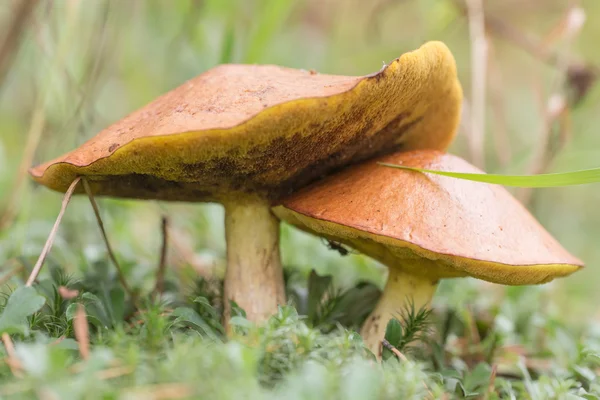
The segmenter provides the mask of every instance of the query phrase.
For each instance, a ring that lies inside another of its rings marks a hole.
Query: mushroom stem
[[[227,333],[230,333],[229,321],[231,316],[231,308],[230,301],[232,300],[246,312],[247,319],[254,322],[261,322],[277,312],[278,305],[285,303],[284,283],[279,250],[279,220],[271,213],[270,205],[265,199],[244,197],[225,205],[225,225],[227,248],[227,267],[224,285],[224,294],[225,298],[223,322]]]
[[[390,267],[387,282],[378,303],[363,325],[361,332],[365,345],[379,358],[381,357],[381,344],[385,336],[386,328],[390,319],[399,317],[398,315],[409,301],[412,301],[416,310],[430,303],[437,287],[437,281],[425,276],[415,275],[404,271],[400,268],[396,268]]]

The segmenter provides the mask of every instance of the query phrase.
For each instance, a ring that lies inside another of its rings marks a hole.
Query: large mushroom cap
[[[420,150],[392,154],[357,165],[316,183],[283,200],[273,211],[278,217],[307,231],[345,243],[388,265],[418,269],[409,272],[429,276],[433,281],[447,277],[470,276],[497,283],[515,285],[543,283],[571,273],[582,267],[582,262],[567,252],[507,190],[499,186],[380,166],[378,162],[394,163],[423,169],[476,173],[482,172],[457,156],[434,150]],[[415,264],[414,258],[423,259]]]
[[[240,193],[257,192],[274,198],[346,164],[395,149],[428,147],[445,149],[453,139],[460,113],[462,91],[456,76],[455,62],[448,48],[440,42],[429,42],[416,51],[406,53],[376,74],[360,77],[327,75],[269,65],[222,65],[194,78],[112,125],[74,151],[29,170],[35,181],[63,193],[76,176],[87,176],[95,195],[184,201],[219,201]]]

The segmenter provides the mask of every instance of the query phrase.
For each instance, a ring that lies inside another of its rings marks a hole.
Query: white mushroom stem
[[[400,313],[404,310],[409,301],[413,302],[415,310],[417,310],[424,306],[429,305],[437,287],[437,281],[433,281],[430,277],[419,276],[408,273],[399,268],[390,267],[387,282],[383,292],[376,307],[366,320],[361,330],[361,335],[366,346],[379,358],[381,357],[381,345],[385,335],[387,325],[390,319],[394,318],[398,318]]]
[[[283,274],[280,258],[279,245],[279,221],[271,212],[269,203],[262,198],[239,198],[225,205],[225,221],[227,248],[227,266],[224,287],[225,302],[224,307],[224,323],[227,333],[230,334],[229,321],[231,314],[230,299],[245,310],[248,320],[261,323],[277,312],[278,305],[285,304],[285,296]]]

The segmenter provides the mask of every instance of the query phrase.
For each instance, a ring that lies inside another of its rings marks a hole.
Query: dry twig
[[[491,373],[487,391],[485,394],[484,399],[487,400],[494,393],[495,389],[495,382],[497,374],[497,366],[495,363],[492,367],[492,371]]]
[[[79,295],[79,291],[78,290],[70,289],[64,286],[60,286],[58,290],[59,294],[63,299],[68,299],[66,300],[72,299],[78,296]]]
[[[180,383],[170,383],[166,384],[162,384],[148,385],[146,386],[133,388],[127,391],[129,396],[128,397],[133,399],[156,400],[177,399],[189,397],[193,394],[192,388],[188,385]]]
[[[485,34],[485,20],[482,0],[466,0],[469,25],[469,29],[471,45],[471,70],[472,74],[471,95],[471,126],[469,138],[469,144],[471,160],[475,166],[485,169],[485,124],[486,90],[487,46],[487,40]]]
[[[407,361],[408,360],[405,355],[401,352],[394,346],[391,343],[385,339],[383,339],[381,345],[386,348],[396,355],[399,359],[403,361]]]
[[[90,351],[89,334],[89,330],[86,312],[84,307],[82,303],[77,303],[77,308],[73,324],[74,330],[74,334],[79,346],[79,350],[81,357],[85,360],[89,359]]]
[[[164,278],[166,267],[166,260],[168,244],[168,220],[166,216],[163,216],[161,221],[162,243],[159,263],[157,271],[156,282],[155,286],[154,291],[155,296],[159,296],[164,290]]]
[[[17,214],[18,209],[22,196],[22,190],[26,180],[27,170],[31,164],[42,135],[46,121],[44,108],[38,99],[38,104],[34,112],[28,134],[26,143],[18,170],[15,180],[15,183],[3,214],[0,218],[0,230],[11,225],[14,218]]]
[[[13,375],[18,378],[22,378],[23,374],[21,370],[21,364],[16,356],[14,346],[12,341],[8,333],[2,333],[2,341],[6,350],[8,357],[7,363]]]
[[[509,131],[506,117],[507,115],[504,104],[503,91],[503,79],[501,68],[499,68],[494,51],[495,49],[492,42],[488,40],[488,77],[490,105],[494,121],[492,125],[493,132],[492,137],[493,137],[496,156],[501,166],[505,167],[509,165],[512,158],[512,152],[509,135]]]
[[[81,179],[79,176],[70,185],[63,198],[62,205],[54,225],[49,235],[42,251],[26,283],[26,286],[32,286],[32,285],[39,274],[45,260],[51,249],[61,221],[64,215],[66,208],[69,203],[77,185]]]
[[[128,284],[126,280],[122,269],[113,251],[111,246],[102,220],[99,211],[98,207],[88,182],[85,178],[82,178],[83,186],[92,206],[97,222],[101,232],[102,237],[105,243],[109,257],[115,266],[117,273],[118,278],[123,288],[131,298],[133,303],[135,304],[137,299],[135,293],[131,289]]]
[[[28,21],[35,9],[39,0],[22,0],[16,4],[14,13],[12,18],[10,18],[11,23],[6,33],[2,44],[0,47],[0,85],[5,79],[15,55],[24,30],[25,30]]]
[[[484,13],[486,31],[498,37],[505,40],[522,49],[535,58],[554,68],[562,68],[562,56],[560,52],[548,46],[549,40],[543,41],[530,34],[526,33],[497,17]],[[566,67],[567,83],[575,92],[571,104],[576,105],[585,97],[600,75],[600,67],[590,64],[582,60],[571,57],[571,61]],[[583,9],[573,6],[566,18],[567,26],[559,30],[569,40],[578,33],[585,19],[582,15]],[[461,0],[454,0],[454,3],[463,14],[467,14],[467,9]],[[556,40],[554,33],[551,40]]]
[[[50,54],[51,64],[49,68],[43,68],[45,77],[41,79],[42,84],[38,92],[33,115],[31,121],[26,143],[17,175],[6,209],[0,219],[0,229],[10,225],[13,221],[18,212],[19,202],[22,196],[23,187],[26,181],[27,170],[30,166],[33,160],[39,145],[46,123],[46,113],[45,108],[51,88],[54,74],[58,71],[67,71],[64,67],[65,58],[70,48],[69,41],[73,36],[71,32],[73,28],[73,21],[76,14],[72,11],[67,13],[68,17],[68,29],[59,42],[56,49]],[[32,20],[34,27],[39,23],[34,19]],[[71,9],[77,9],[77,2],[74,7],[68,7]],[[23,1],[23,5],[29,1]]]
[[[97,372],[96,377],[100,380],[105,380],[112,379],[133,373],[136,370],[130,366],[118,366],[120,367],[115,367],[103,370]]]
[[[540,174],[548,171],[555,157],[566,143],[570,136],[568,127],[564,122],[569,111],[570,105],[566,95],[561,88],[570,85],[571,78],[570,71],[573,64],[570,60],[569,47],[570,43],[581,28],[585,18],[578,17],[569,25],[564,23],[572,19],[570,15],[580,15],[583,11],[575,6],[569,10],[566,17],[553,31],[551,36],[555,38],[560,33],[565,41],[565,48],[560,52],[555,52],[553,57],[555,61],[556,72],[550,91],[550,96],[546,99],[542,92],[541,83],[538,92],[543,122],[540,135],[539,146],[536,147],[532,161],[528,171],[529,174]],[[523,204],[529,205],[533,198],[534,192],[533,188],[521,188],[516,195]],[[585,93],[586,89],[575,88],[580,94]],[[553,135],[553,128],[558,128],[558,135]],[[573,101],[579,102],[582,98],[574,98]],[[551,44],[546,40],[546,46]]]

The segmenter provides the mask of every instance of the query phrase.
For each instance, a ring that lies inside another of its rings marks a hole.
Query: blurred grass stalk
[[[485,118],[486,104],[486,72],[488,61],[488,47],[485,29],[485,18],[482,0],[466,0],[470,39],[471,45],[471,80],[470,125],[468,137],[471,163],[479,168],[485,170],[485,159],[484,148],[486,122]]]
[[[570,50],[576,37],[580,33],[585,21],[585,12],[581,7],[571,6],[567,11],[565,16],[554,28],[538,46],[544,48],[555,47],[558,42],[562,42],[562,47],[554,54],[555,64],[554,79],[550,86],[549,95],[545,97],[540,84],[537,91],[540,104],[542,124],[540,135],[539,145],[535,148],[531,164],[528,170],[528,174],[539,174],[547,172],[551,167],[553,161],[572,136],[568,121],[571,107],[582,99],[574,99],[570,103],[565,92],[569,86],[568,76],[572,63]],[[534,193],[532,188],[522,188],[516,195],[525,205],[530,205],[533,200]],[[553,135],[554,128],[559,131]]]
[[[21,42],[24,31],[27,29],[29,20],[40,0],[20,0],[13,3],[13,9],[11,21],[4,34],[4,38],[0,47],[0,88],[9,72]]]
[[[54,78],[59,71],[66,68],[65,61],[71,42],[75,36],[74,33],[75,22],[79,8],[79,2],[70,2],[67,17],[66,24],[67,28],[59,40],[56,53],[52,57],[52,62],[49,68],[45,72],[45,77],[42,81],[42,87],[38,90],[29,130],[27,134],[27,139],[13,188],[5,209],[0,217],[0,231],[11,225],[19,210],[19,204],[23,189],[27,182],[27,171],[31,166],[37,149],[41,140],[46,122],[46,107],[49,97],[49,93]],[[33,13],[37,2],[33,1],[25,0],[21,4],[26,4],[29,11],[28,15]],[[19,29],[25,29],[22,23]],[[27,27],[31,29],[34,24]],[[2,59],[0,59],[0,65],[2,65]]]

